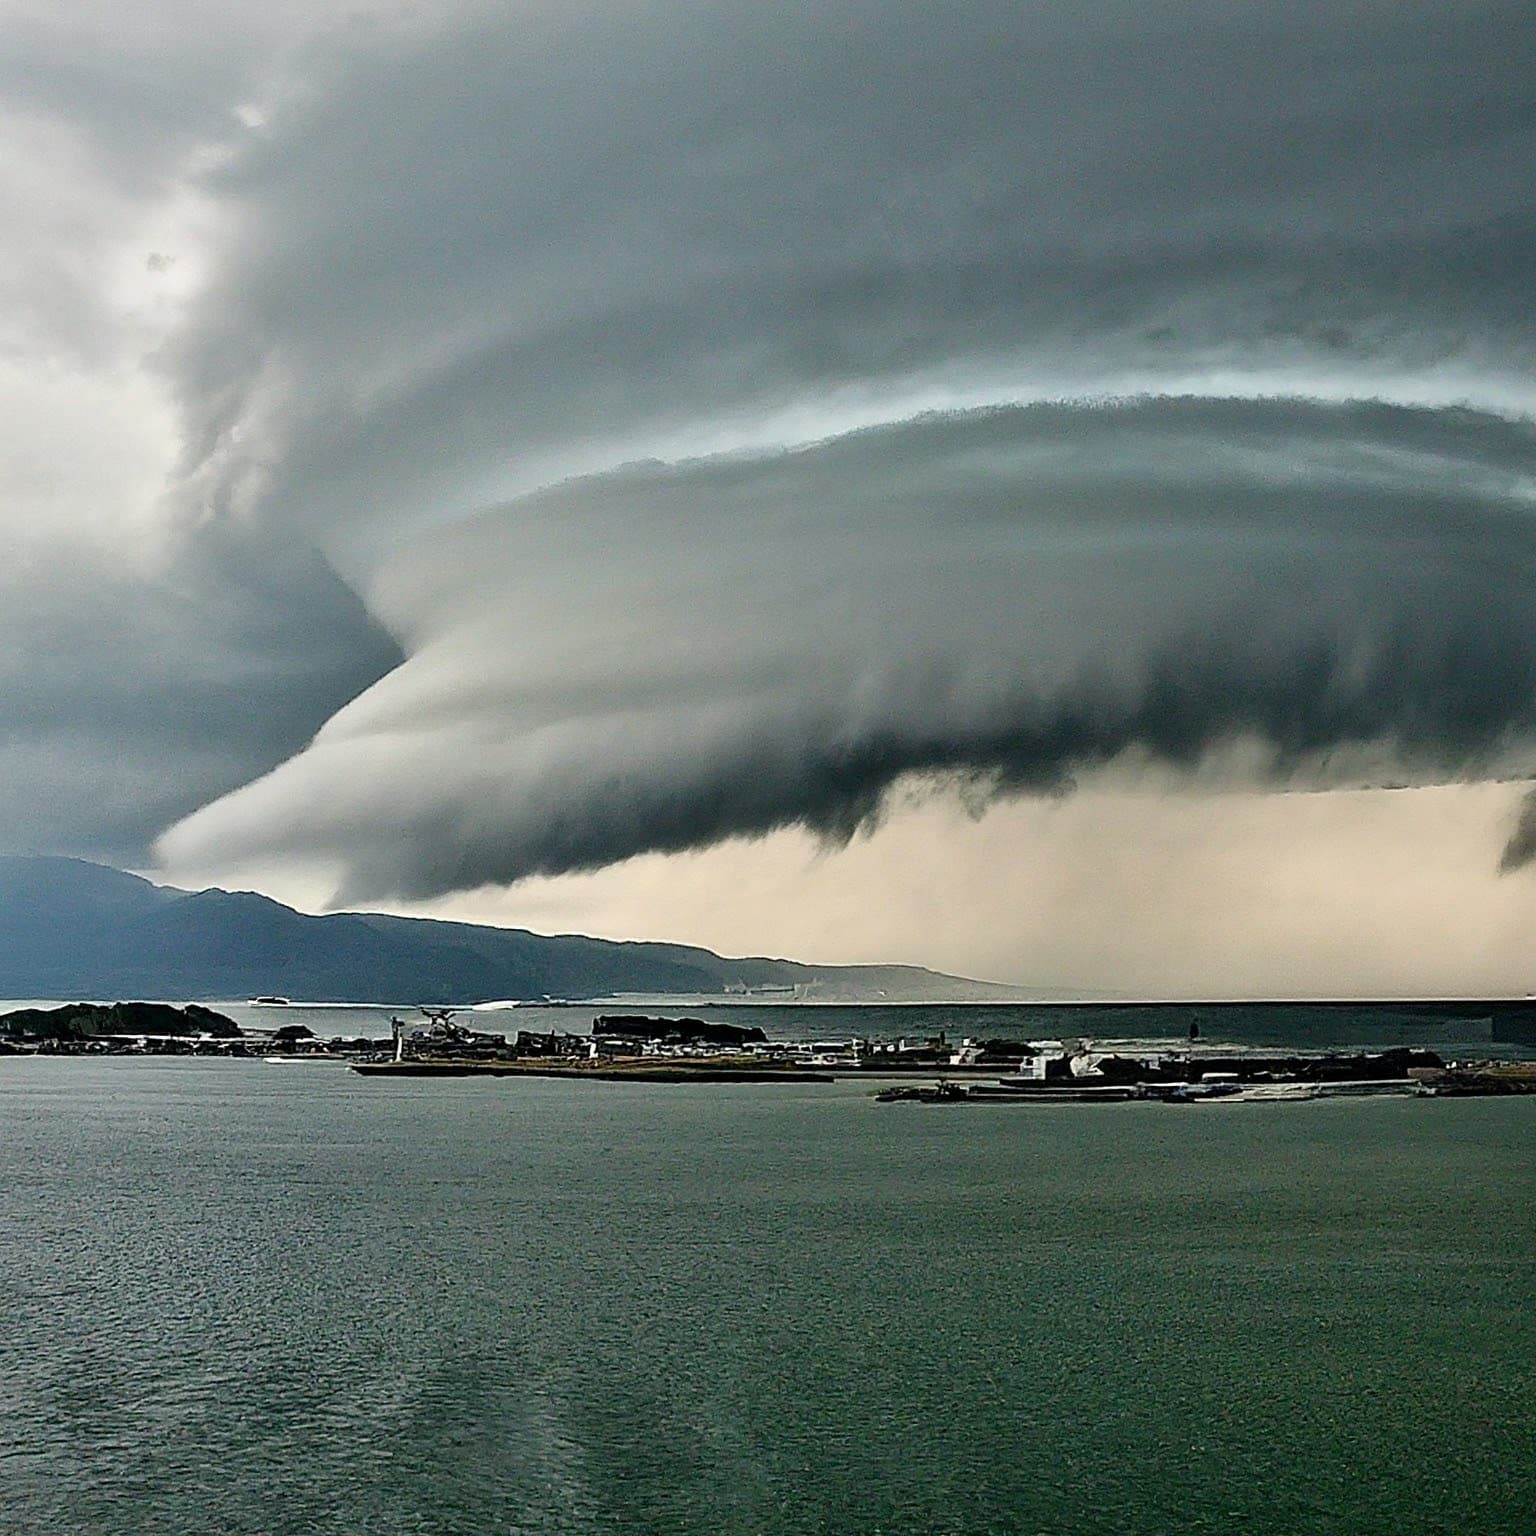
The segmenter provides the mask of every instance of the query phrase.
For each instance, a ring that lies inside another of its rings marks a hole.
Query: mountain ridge
[[[42,856],[0,856],[0,992],[13,997],[147,997],[207,1001],[275,994],[297,1000],[428,1004],[604,997],[633,993],[704,995],[745,988],[806,988],[822,1001],[980,1001],[1019,997],[1021,990],[907,965],[822,966],[767,956],[727,957],[697,946],[651,941],[624,941],[369,912],[304,914],[258,892],[185,891],[89,861]]]

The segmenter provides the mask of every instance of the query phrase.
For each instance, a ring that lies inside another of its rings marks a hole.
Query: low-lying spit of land
[[[652,1082],[798,1082],[853,1078],[887,1081],[875,1095],[880,1102],[1026,1104],[1157,1102],[1268,1102],[1387,1093],[1424,1095],[1536,1093],[1536,1062],[1448,1062],[1432,1051],[1409,1048],[1353,1053],[1320,1051],[1281,1054],[1203,1050],[1195,1046],[1129,1051],[1096,1050],[1092,1041],[961,1040],[837,1041],[793,1044],[766,1040],[760,1030],[685,1020],[613,1015],[596,1019],[591,1037],[525,1034],[501,1048],[445,1027],[401,1043],[394,1060],[354,1063],[354,1071],[377,1076],[470,1075],[528,1075]]]
[[[1293,1102],[1327,1098],[1399,1095],[1426,1097],[1536,1095],[1536,1063],[1491,1061],[1415,1068],[1403,1077],[1303,1076],[1265,1075],[1235,1080],[1200,1080],[1184,1083],[1164,1081],[1117,1084],[1096,1083],[1086,1079],[1058,1084],[1008,1081],[964,1083],[948,1080],[929,1085],[903,1085],[883,1088],[873,1096],[881,1103],[1046,1105],[1053,1104],[1114,1104],[1140,1101],[1173,1104],[1235,1104]]]
[[[881,1103],[974,1104],[1254,1103],[1382,1094],[1439,1096],[1536,1094],[1536,1061],[1447,1060],[1433,1051],[1409,1047],[1372,1051],[1311,1050],[1276,1052],[1202,1044],[1195,1026],[1188,1042],[1103,1047],[1088,1039],[950,1038],[944,1030],[924,1038],[775,1041],[756,1025],[636,1014],[596,1015],[590,1033],[518,1031],[513,1036],[470,1029],[454,1021],[452,1010],[426,1009],[422,1022],[393,1017],[390,1038],[320,1038],[296,1022],[248,1032],[224,1015],[199,1005],[73,1003],[52,1008],[27,1008],[0,1016],[0,1052],[58,1055],[149,1054],[211,1055],[271,1061],[344,1063],[368,1077],[483,1076],[668,1083],[803,1083],[855,1078],[882,1085],[874,1095]]]

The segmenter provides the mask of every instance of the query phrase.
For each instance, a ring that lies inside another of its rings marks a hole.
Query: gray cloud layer
[[[129,10],[88,0],[66,8],[15,0],[0,23],[0,224],[0,534],[7,556],[0,574],[0,846],[144,862],[154,836],[170,822],[299,751],[330,714],[399,661],[401,653],[308,540],[214,514],[163,476],[176,451],[156,360],[186,271],[203,260],[195,241],[198,170],[241,132],[236,109],[258,91],[280,52],[282,6],[217,10],[196,0],[167,0]]]
[[[1191,768],[1214,748],[1253,739],[1268,744],[1264,773],[1279,784],[1328,781],[1331,754],[1373,746],[1394,774],[1421,777],[1506,770],[1536,723],[1536,643],[1526,622],[1536,577],[1536,526],[1529,518],[1531,430],[1485,417],[1370,407],[1164,399],[1111,408],[1035,407],[929,419],[787,454],[636,467],[552,489],[423,541],[382,572],[372,595],[412,658],[331,722],[308,753],[174,831],[164,846],[173,857],[319,856],[349,871],[349,897],[422,896],[801,823],[840,837],[871,816],[903,774],[959,775],[975,792],[1050,791],[1129,752]]]
[[[374,548],[391,527],[473,509],[498,487],[529,489],[552,471],[588,468],[715,425],[727,440],[762,415],[821,400],[822,436],[837,426],[829,395],[920,388],[1115,392],[1126,380],[1245,370],[1263,387],[1370,392],[1451,369],[1468,388],[1527,387],[1536,235],[1527,189],[1536,102],[1524,5],[1299,4],[1261,9],[1202,3],[740,4],[588,6],[488,18],[407,49],[335,45],[313,62],[324,87],[253,143],[216,186],[241,221],[203,318],[182,352],[189,408],[232,487],[259,461],[263,505],[324,538]]]
[[[11,574],[0,586],[0,840],[6,847],[135,861],[164,826],[303,748],[327,717],[400,660],[400,651],[317,555],[274,547],[266,540],[225,532],[201,536],[162,567],[135,572],[77,551],[66,570],[51,568],[45,590]]]
[[[323,856],[355,894],[423,894],[799,822],[843,834],[905,773],[956,773],[978,787],[1041,789],[1130,751],[1188,764],[1237,737],[1262,738],[1278,781],[1323,782],[1366,759],[1401,777],[1518,771],[1531,734],[1530,543],[1536,80],[1525,0],[1235,6],[1215,0],[976,0],[940,8],[886,0],[461,8],[406,25],[342,23],[280,38],[281,72],[252,62],[258,47],[182,49],[189,80],[152,113],[130,71],[117,98],[89,85],[104,64],[20,37],[0,65],[29,108],[89,120],[182,180],[211,210],[202,297],[159,354],[185,426],[184,485],[205,530],[245,529],[247,564],[196,556],[206,623],[170,633],[154,699],[134,683],[144,602],[108,587],[131,631],[81,692],[78,717],[122,725],[103,698],[117,683],[154,720],[203,698],[229,751],[209,770],[205,735],[148,731],[177,793],[144,791],[115,821],[124,838],[293,753],[324,715],[386,672],[396,656],[331,576],[284,577],[269,607],[241,590],[276,552],[315,547],[353,582],[408,656],[273,775],[184,821],[163,844],[174,858]],[[269,732],[237,706],[251,672],[301,680]],[[49,837],[106,837],[66,793]],[[126,199],[150,184],[104,150],[101,173]],[[195,171],[175,158],[212,133],[222,150]],[[615,468],[751,446],[753,455]],[[249,97],[248,129],[210,126]],[[47,634],[22,646],[46,678]],[[1018,405],[928,418],[928,407]]]

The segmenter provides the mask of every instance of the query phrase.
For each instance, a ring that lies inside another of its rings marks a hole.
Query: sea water
[[[483,1533],[1230,1533],[1529,1533],[1536,1493],[1536,1100],[1371,1100],[1235,1106],[876,1106],[860,1085],[651,1085],[550,1080],[366,1079],[336,1067],[186,1059],[0,1058],[0,1528],[10,1536],[479,1536]]]

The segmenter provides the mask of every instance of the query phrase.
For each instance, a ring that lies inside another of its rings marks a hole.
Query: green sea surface
[[[27,1536],[488,1536],[492,1533],[1287,1533],[1522,1533],[1536,1529],[1536,1100],[1393,1099],[1234,1106],[877,1106],[862,1085],[685,1085],[361,1078],[336,1067],[176,1060],[0,1059],[0,1531]]]

